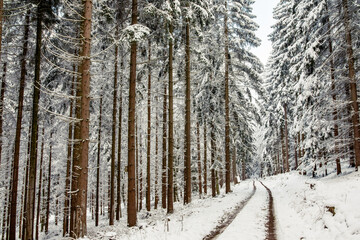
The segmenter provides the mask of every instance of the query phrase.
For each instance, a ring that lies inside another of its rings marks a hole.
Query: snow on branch
[[[147,27],[143,25],[139,24],[135,24],[127,27],[123,30],[122,31],[121,35],[121,39],[130,42],[138,42],[144,39],[149,35],[150,35],[150,29]]]

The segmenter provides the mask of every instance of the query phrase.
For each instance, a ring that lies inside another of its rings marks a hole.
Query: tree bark
[[[173,184],[174,172],[173,166],[174,158],[173,159],[174,151],[174,127],[173,123],[174,119],[173,106],[173,54],[173,35],[173,26],[171,23],[169,26],[169,33],[171,34],[171,38],[169,40],[169,122],[168,129],[169,133],[168,140],[168,204],[167,213],[173,213],[174,211],[173,207],[174,197],[174,182]]]
[[[204,122],[204,164],[203,162],[204,168],[204,181],[203,185],[204,189],[204,195],[207,195],[207,129],[206,122]]]
[[[100,98],[99,113],[99,120],[98,133],[97,152],[97,160],[96,179],[96,190],[95,217],[95,226],[98,226],[99,222],[99,205],[100,185],[100,165],[101,157],[100,159],[101,153],[101,138],[102,118],[102,105],[103,97]]]
[[[201,155],[200,138],[200,129],[199,120],[197,123],[197,149],[198,157],[197,155],[198,165],[198,176],[199,192],[199,196],[201,199],[202,193],[202,177],[201,160]]]
[[[47,194],[46,209],[46,213],[45,230],[45,234],[48,234],[49,230],[49,226],[50,208],[50,204],[51,186],[51,177],[52,159],[52,140],[53,132],[51,132],[50,137],[50,143],[49,156],[48,171]]]
[[[70,229],[71,237],[76,238],[84,237],[87,232],[86,214],[87,208],[87,194],[88,172],[88,159],[89,137],[89,116],[90,94],[90,66],[91,62],[90,58],[91,42],[91,30],[92,8],[92,0],[84,0],[84,19],[82,31],[83,43],[81,53],[81,63],[79,67],[79,73],[81,76],[80,92],[79,90],[80,104],[77,116],[80,121],[80,129],[75,127],[75,132],[78,131],[78,133],[74,135],[79,142],[76,144],[78,148],[74,157],[73,169],[72,174],[73,178],[72,185],[72,191],[73,193],[71,201],[71,223]]]
[[[214,166],[215,158],[216,147],[215,138],[214,126],[212,126],[211,129],[211,149],[211,179],[212,193],[212,197],[215,197],[216,195],[216,179]]]
[[[16,126],[15,141],[15,145],[13,165],[12,184],[11,189],[11,204],[10,215],[9,236],[9,240],[16,240],[16,227],[17,205],[18,178],[18,173],[20,153],[21,130],[22,122],[22,118],[24,95],[25,84],[26,72],[26,58],[28,50],[28,43],[29,31],[30,17],[28,12],[26,16],[24,30],[23,50],[21,60],[21,68],[19,89],[18,106],[17,121]]]
[[[159,173],[159,166],[158,147],[158,126],[159,128],[158,119],[158,115],[156,111],[155,136],[155,190],[154,188],[155,194],[155,199],[154,208],[157,209],[159,201],[158,185]],[[156,95],[155,100],[157,106],[158,101],[158,97]]]
[[[352,104],[351,104],[353,112],[352,115],[354,144],[355,157],[356,165],[356,170],[360,164],[360,142],[359,144],[360,137],[359,126],[358,128],[359,122],[358,104],[357,97],[358,99],[357,92],[357,87],[355,75],[355,65],[352,44],[352,35],[350,25],[350,19],[348,5],[348,0],[342,0],[342,3],[344,14],[345,35],[346,43],[348,66],[350,86],[351,100]]]
[[[185,86],[186,84],[185,99],[185,132],[184,136],[185,136],[184,142],[185,146],[184,160],[185,164],[184,175],[185,186],[184,191],[184,204],[188,204],[191,203],[191,145],[191,93],[190,70],[190,23],[188,19],[186,19],[185,40],[185,71],[186,81]]]
[[[39,239],[39,224],[40,216],[41,204],[41,200],[42,184],[43,178],[42,180],[43,172],[43,166],[44,148],[44,140],[45,128],[43,125],[42,134],[42,138],[40,158],[40,168],[39,179],[38,196],[37,209],[36,218],[36,222],[35,227],[36,225],[35,235],[35,239]],[[67,209],[64,209],[64,213],[65,211]]]
[[[4,105],[4,101],[6,85],[6,80],[7,66],[7,62],[4,62],[3,67],[3,72],[1,88],[0,99],[0,170],[1,168],[2,153],[3,135],[3,119]],[[2,1],[3,0],[0,0],[0,4]],[[0,50],[1,48],[1,43],[0,44]],[[1,27],[1,22],[0,24],[0,29]],[[0,13],[1,14],[1,10]],[[1,38],[1,34],[0,37]],[[0,16],[1,18],[1,15]],[[1,42],[1,39],[0,40]]]
[[[70,204],[70,196],[69,192],[71,187],[71,183],[70,179],[71,175],[71,167],[72,159],[73,143],[72,145],[73,139],[73,122],[69,122],[68,135],[67,157],[67,159],[66,179],[65,180],[65,189],[64,194],[65,192],[64,207],[63,229],[63,236],[65,236],[70,233],[69,232],[69,222],[70,208],[69,210]],[[73,118],[74,99],[70,99],[69,114],[69,119]],[[75,80],[76,82],[75,74],[73,74],[72,80],[71,95],[72,96],[74,96],[75,92]],[[75,73],[76,69],[76,65],[74,63],[73,68],[73,72]]]
[[[114,225],[115,201],[115,172],[116,150],[116,124],[117,118],[116,120],[117,114],[117,92],[118,82],[117,84],[118,76],[118,46],[119,45],[115,44],[115,50],[114,71],[113,92],[113,107],[112,118],[113,116],[112,123],[112,140],[111,159],[110,190],[110,210],[109,225]]]
[[[237,184],[238,182],[236,173],[237,173],[236,167],[237,169],[236,160],[236,152],[237,150],[235,146],[233,148],[233,155],[232,166],[233,180],[234,184]]]
[[[148,107],[148,114],[147,143],[147,177],[146,182],[147,180],[146,197],[146,207],[147,211],[150,211],[151,207],[150,203],[151,191],[151,68],[150,64],[151,60],[151,41],[149,38],[148,43]]]
[[[40,75],[41,67],[40,69],[41,59],[42,35],[42,15],[43,7],[41,1],[37,7],[37,20],[36,39],[35,62],[35,72],[33,94],[32,121],[31,134],[30,157],[29,182],[28,189],[28,199],[26,207],[27,218],[26,225],[26,235],[25,239],[33,239],[34,227],[35,196],[36,186],[37,159],[38,141],[38,114],[39,110],[40,90]]]
[[[122,132],[122,80],[123,76],[124,75],[120,74],[120,82],[119,101],[119,114],[118,133],[118,166],[117,183],[118,181],[117,188],[117,205],[116,216],[116,220],[120,220],[121,216],[122,218],[121,203],[121,158]],[[123,58],[121,58],[121,70],[123,70]]]
[[[129,100],[129,115],[128,138],[128,202],[127,206],[128,210],[128,226],[130,227],[135,226],[137,222],[136,209],[135,181],[135,118],[136,96],[136,57],[137,43],[132,41],[131,45],[130,68],[130,77]],[[132,25],[137,24],[137,0],[132,0]]]
[[[230,127],[229,106],[229,60],[230,62],[229,55],[229,43],[228,28],[227,23],[228,19],[227,10],[227,0],[225,2],[224,30],[225,40],[225,183],[226,187],[225,188],[225,192],[227,193],[231,192],[230,179],[230,175],[231,173],[230,168],[231,164],[230,159]]]
[[[162,208],[166,209],[167,205],[166,199],[167,197],[167,161],[166,151],[167,147],[166,143],[167,137],[167,88],[166,84],[164,84],[164,88],[163,105],[163,132],[162,151]]]
[[[289,147],[288,134],[288,130],[287,113],[287,104],[285,104],[283,105],[285,116],[285,137],[284,135],[285,139],[285,160],[286,168],[286,172],[289,172]]]

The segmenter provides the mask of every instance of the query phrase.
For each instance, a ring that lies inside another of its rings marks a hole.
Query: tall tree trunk
[[[80,103],[79,116],[77,116],[80,121],[80,129],[75,127],[75,132],[78,131],[80,132],[74,135],[80,137],[75,140],[80,140],[77,144],[78,149],[74,155],[73,167],[72,176],[73,174],[72,189],[73,194],[71,201],[71,223],[70,229],[71,237],[76,238],[84,237],[87,232],[86,216],[87,206],[87,193],[88,171],[88,158],[89,136],[89,121],[90,89],[90,66],[91,30],[92,8],[92,0],[84,0],[84,13],[83,30],[82,35],[84,39],[80,57],[81,55],[81,64],[79,68],[79,72],[81,76],[80,93],[79,91]]]
[[[138,122],[137,116],[135,120],[136,129],[135,133],[136,139],[135,138],[136,144],[136,167],[135,165],[136,171],[136,210],[139,211],[139,189],[140,183],[139,185],[140,180],[139,175],[139,145],[138,140],[139,138],[138,133],[139,135],[137,120]]]
[[[27,214],[26,210],[28,195],[28,187],[30,158],[29,156],[30,152],[30,137],[28,140],[26,163],[24,180],[23,181],[23,188],[22,195],[23,203],[21,207],[19,222],[19,238],[23,239],[21,240],[25,239],[26,226]],[[28,137],[29,136],[30,136],[31,129],[31,125],[29,125]]]
[[[167,213],[173,213],[174,211],[173,207],[174,197],[174,170],[173,165],[174,159],[173,154],[174,156],[174,127],[173,123],[174,119],[173,108],[173,38],[171,37],[169,40],[169,122],[168,129],[169,133],[168,140],[168,192],[167,197],[168,195]],[[169,32],[172,36],[173,34],[173,26],[171,23],[169,26]]]
[[[100,187],[100,169],[101,143],[101,138],[102,118],[102,105],[103,97],[100,98],[99,113],[99,120],[98,133],[97,152],[97,159],[96,178],[96,197],[95,216],[95,226],[98,226],[99,222],[99,207]]]
[[[139,166],[140,176],[139,195],[140,193],[139,202],[139,211],[142,210],[143,198],[143,169],[142,152],[142,135],[143,134],[139,133]]]
[[[355,75],[355,67],[353,51],[352,44],[352,36],[350,24],[350,19],[348,5],[348,0],[342,0],[342,3],[344,14],[345,36],[348,62],[348,66],[350,86],[351,99],[352,105],[352,111],[354,111],[352,115],[353,128],[354,146],[356,165],[356,170],[360,164],[360,145],[359,141],[360,137],[359,126],[358,128],[359,122],[359,117],[358,108],[359,110],[357,99],[358,98],[357,93],[357,87]]]
[[[159,128],[158,121],[158,114],[156,111],[155,115],[156,114],[155,135],[155,190],[154,188],[155,195],[155,199],[154,208],[157,209],[159,201],[158,178],[159,180],[159,166],[158,147],[158,126]],[[154,106],[157,106],[158,102],[158,98],[156,95],[155,99],[156,105]]]
[[[43,174],[43,167],[44,149],[44,140],[45,128],[43,125],[42,134],[42,138],[40,158],[40,166],[39,181],[38,194],[37,211],[36,216],[36,220],[35,229],[36,227],[35,234],[35,239],[39,239],[39,225],[41,206],[41,199],[42,193],[41,195],[43,185],[42,187],[43,178],[42,180]],[[64,213],[66,210],[67,209],[64,209]]]
[[[207,195],[207,129],[206,124],[208,123],[204,122],[204,164],[203,162],[204,168],[204,176],[203,174],[204,181],[203,185],[204,189],[204,195]]]
[[[294,169],[297,170],[298,166],[298,158],[297,149],[298,145],[296,135],[294,141],[295,142],[294,147],[294,155],[295,165]]]
[[[234,144],[233,148],[233,152],[232,167],[233,180],[234,184],[237,184],[238,182],[236,173],[237,173],[236,167],[237,169],[236,160],[236,155],[237,151],[236,153],[237,150]]]
[[[65,236],[70,233],[69,232],[69,226],[70,204],[70,196],[69,192],[71,187],[71,167],[72,159],[73,143],[72,145],[73,139],[73,122],[69,122],[68,132],[68,136],[67,157],[67,166],[66,171],[65,188],[64,195],[65,193],[64,206],[63,231],[63,236]],[[73,118],[74,99],[70,99],[69,114],[69,119]],[[72,80],[71,95],[73,97],[75,93],[75,80],[76,82],[75,74],[73,74]],[[74,63],[73,68],[73,72],[75,73],[76,69],[76,65]]]
[[[231,172],[230,169],[231,165],[230,156],[230,127],[229,106],[229,63],[230,59],[229,48],[229,44],[228,27],[227,23],[228,19],[227,10],[227,0],[225,2],[224,30],[225,40],[225,179],[226,187],[225,192],[228,193],[231,191],[230,180],[230,176]]]
[[[285,137],[284,135],[285,139],[285,158],[286,168],[286,172],[289,172],[289,148],[288,133],[288,129],[287,112],[287,104],[285,104],[283,105],[285,116]]]
[[[17,121],[16,126],[15,141],[15,145],[13,165],[12,181],[11,192],[11,206],[10,213],[9,240],[16,240],[16,227],[17,205],[18,178],[18,173],[20,153],[21,130],[24,94],[26,73],[26,58],[28,50],[28,45],[29,29],[30,19],[29,12],[27,12],[25,22],[24,31],[23,50],[21,60],[21,68],[19,89],[18,106]]]
[[[284,129],[282,126],[280,129],[281,135],[280,133],[281,137],[281,141],[282,157],[282,166],[281,171],[283,174],[286,170],[286,152],[285,150]]]
[[[50,204],[51,186],[51,177],[52,159],[52,140],[53,132],[51,132],[50,137],[50,144],[49,155],[48,172],[47,193],[46,210],[46,215],[45,228],[45,232],[47,235],[49,231],[49,227],[50,209]]]
[[[151,183],[151,177],[150,172],[151,174],[151,167],[150,169],[151,164],[150,160],[152,159],[150,158],[151,152],[151,64],[151,41],[149,38],[148,43],[148,107],[148,118],[147,139],[147,177],[146,182],[147,180],[146,197],[146,207],[147,211],[150,211],[151,207],[150,203]]]
[[[242,180],[246,180],[246,163],[244,159],[242,161]]]
[[[211,179],[212,193],[212,197],[215,197],[216,195],[216,179],[214,166],[215,158],[216,147],[215,138],[214,126],[212,124],[211,131],[211,135],[210,139],[211,143]]]
[[[26,207],[27,218],[26,225],[26,235],[25,239],[33,239],[34,227],[35,200],[36,184],[37,162],[38,138],[38,114],[39,110],[40,90],[40,65],[41,61],[42,33],[42,20],[43,2],[40,2],[37,7],[37,20],[36,39],[35,62],[35,72],[33,94],[32,120],[31,135],[30,158],[29,180],[28,191],[28,199]]]
[[[110,184],[110,210],[109,225],[114,225],[115,201],[115,173],[116,151],[116,142],[117,112],[117,92],[118,82],[117,84],[118,76],[118,46],[119,45],[115,44],[115,50],[114,71],[113,92],[113,107],[112,118],[113,116],[112,123],[112,138],[111,159],[111,163]]]
[[[118,133],[118,164],[117,183],[118,181],[117,190],[117,205],[116,216],[116,220],[120,220],[122,216],[121,205],[121,156],[122,128],[122,80],[123,76],[121,72],[120,77],[120,81],[119,100],[119,114]],[[121,58],[121,71],[123,71],[123,58]]]
[[[198,177],[199,191],[199,195],[201,199],[202,193],[202,178],[201,161],[201,155],[200,138],[200,131],[199,120],[197,123],[197,141],[198,163]]]
[[[298,156],[300,160],[302,156],[301,153],[302,153],[301,149],[301,145],[300,132],[297,133],[298,143]],[[301,160],[300,163],[298,164],[301,164]]]
[[[166,84],[164,84],[164,88],[163,105],[163,132],[162,151],[162,208],[166,209],[167,205],[166,199],[167,197],[167,171],[166,173],[167,167],[167,159],[166,152],[167,147],[166,143],[167,137],[167,88]]]
[[[186,20],[185,49],[185,71],[186,81],[185,86],[186,84],[185,99],[185,132],[184,136],[185,136],[184,142],[185,146],[184,160],[185,164],[184,175],[185,186],[184,191],[184,204],[188,204],[191,203],[191,145],[191,92],[190,69],[190,23],[188,19]]]
[[[128,226],[130,227],[135,226],[137,221],[136,210],[135,180],[135,118],[136,96],[136,55],[137,43],[132,41],[131,45],[130,68],[130,77],[129,100],[129,115],[128,138],[128,202],[127,206],[128,210]],[[132,0],[132,25],[137,24],[137,0]]]
[[[7,62],[4,62],[3,67],[3,72],[1,88],[0,99],[0,170],[1,168],[2,151],[3,137],[3,119],[4,105],[4,101],[6,85],[6,80],[7,66]],[[1,30],[1,21],[0,23],[0,32]],[[1,50],[1,42],[0,44],[0,52]],[[0,5],[2,2],[2,0],[0,0]],[[0,42],[1,40],[1,34],[0,36]],[[0,20],[1,19],[1,15],[0,14]],[[2,15],[1,11],[0,12]]]

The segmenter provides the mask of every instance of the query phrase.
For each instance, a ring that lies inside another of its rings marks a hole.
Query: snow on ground
[[[265,188],[258,182],[255,182],[257,189],[254,195],[243,209],[234,220],[226,229],[216,240],[236,240],[240,239],[249,240],[261,240],[265,239],[266,235],[266,228],[265,226],[267,218],[268,210],[267,212],[268,204],[268,194]]]
[[[103,226],[95,227],[90,226],[94,223],[88,223],[88,239],[123,239],[134,240],[143,239],[166,240],[175,240],[192,239],[190,240],[202,239],[214,229],[219,224],[224,214],[232,212],[236,205],[250,195],[253,189],[253,184],[252,180],[248,180],[237,185],[233,188],[233,192],[227,195],[223,193],[219,196],[215,198],[208,197],[204,199],[193,199],[192,203],[184,207],[181,202],[174,205],[175,213],[167,216],[165,211],[161,209],[157,210],[152,210],[151,216],[144,211],[138,214],[138,227],[128,228],[126,225],[126,217],[114,226],[110,227],[105,225],[108,223],[105,221]],[[171,220],[168,222],[169,230],[167,232],[167,219]]]
[[[324,178],[319,178],[315,179],[299,175],[297,171],[277,176],[268,177],[263,181],[273,192],[276,224],[278,240],[300,239],[307,240],[360,240],[360,172],[355,172],[338,176],[332,174]],[[329,207],[335,207],[335,216],[329,211]]]

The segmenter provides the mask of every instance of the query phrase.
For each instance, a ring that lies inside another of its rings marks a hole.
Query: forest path
[[[271,192],[265,185],[260,182],[253,182],[254,189],[250,196],[238,204],[236,209],[230,214],[223,218],[224,220],[208,235],[203,239],[215,239],[222,240],[239,239],[256,240],[260,239],[271,240],[276,240],[275,227],[275,219],[273,209],[273,200]]]
[[[273,198],[271,190],[265,185],[260,180],[260,183],[264,186],[267,191],[269,196],[268,213],[268,220],[266,224],[267,229],[265,230],[267,231],[266,240],[276,240],[276,232],[275,219],[273,202]]]
[[[255,181],[253,181],[253,190],[250,195],[238,204],[233,211],[229,214],[228,213],[224,215],[219,225],[209,234],[204,237],[203,240],[212,240],[217,239],[219,235],[223,233],[227,227],[231,224],[240,212],[246,205],[254,195],[256,191]]]

